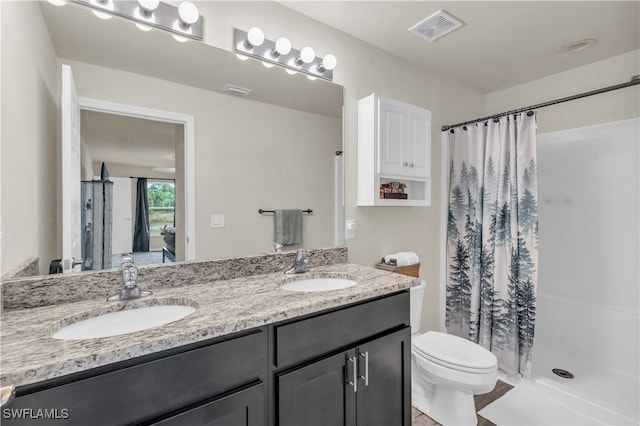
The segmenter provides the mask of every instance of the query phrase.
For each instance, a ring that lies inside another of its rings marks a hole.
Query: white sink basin
[[[56,339],[73,340],[97,338],[115,336],[160,326],[182,319],[195,311],[195,307],[178,305],[157,305],[130,309],[103,314],[70,324],[61,329],[51,336]]]
[[[308,279],[298,280],[282,285],[280,288],[284,290],[303,292],[319,292],[337,290],[347,288],[355,285],[358,283],[354,280],[343,278],[310,278]]]

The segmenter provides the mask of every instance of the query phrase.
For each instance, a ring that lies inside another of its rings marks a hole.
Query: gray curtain
[[[136,210],[133,247],[133,252],[148,252],[149,250],[150,239],[149,218],[149,209],[147,189],[147,178],[138,178],[137,185]]]
[[[509,373],[519,373],[525,376],[530,375],[536,307],[538,220],[535,115],[502,116],[499,120],[454,129],[453,133],[444,133],[450,142],[450,178],[447,255],[446,322],[447,331],[478,343],[497,355],[499,368]]]

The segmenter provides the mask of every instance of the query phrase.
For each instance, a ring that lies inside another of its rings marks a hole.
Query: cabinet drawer
[[[248,388],[234,393],[207,403],[157,422],[152,422],[151,425],[174,426],[261,426],[265,424],[264,398],[264,385],[261,383]]]
[[[3,425],[20,424],[73,425],[115,425],[136,423],[156,416],[160,412],[169,412],[224,392],[254,380],[265,371],[266,337],[264,331],[260,330],[255,333],[185,352],[40,391],[18,397],[6,408],[17,409],[55,409],[68,411],[67,418],[54,420],[12,419],[3,418]]]
[[[358,341],[401,325],[408,325],[410,316],[409,291],[401,293],[373,301],[279,326],[274,326],[275,346],[275,357],[274,364],[279,368],[317,357],[329,353]]]

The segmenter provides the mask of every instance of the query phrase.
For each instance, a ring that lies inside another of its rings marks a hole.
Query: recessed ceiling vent
[[[460,28],[464,25],[461,21],[444,11],[440,10],[413,26],[408,30],[432,42]]]
[[[250,89],[230,84],[226,84],[222,89],[224,91],[231,94],[238,96],[248,96],[252,91],[252,89]]]

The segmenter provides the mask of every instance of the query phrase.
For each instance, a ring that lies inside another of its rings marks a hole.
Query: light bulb
[[[249,44],[248,48],[259,46],[263,44],[265,38],[263,32],[260,28],[256,27],[251,27],[247,33],[247,41]]]
[[[97,10],[92,10],[93,14],[97,17],[104,20],[108,20],[112,18],[112,15],[108,13],[96,11]]]
[[[199,17],[199,12],[197,7],[193,3],[188,1],[184,1],[179,5],[178,10],[179,18],[180,22],[183,26],[188,28],[193,24],[198,21]]]
[[[153,13],[153,10],[150,11],[147,7],[151,7],[154,5],[148,4],[144,6],[141,4],[145,1],[139,0],[140,6],[135,8],[133,14],[135,19],[153,24],[155,24],[156,19]],[[153,28],[151,26],[140,23],[135,23],[136,27],[142,31],[149,31]],[[148,0],[145,3],[152,3],[152,1]],[[156,4],[160,3],[156,0]]]
[[[152,30],[152,27],[150,26],[139,23],[135,23],[135,26],[140,30],[144,32],[147,32]]]
[[[177,42],[184,43],[188,41],[190,39],[187,37],[181,36],[176,34],[172,34],[172,36]]]
[[[64,6],[66,3],[66,1],[62,0],[48,0],[49,3],[55,6]]]
[[[304,47],[301,51],[298,59],[298,63],[301,64],[303,63],[308,64],[312,62],[315,58],[315,52],[313,48],[309,47]]]
[[[143,14],[148,15],[152,14],[159,5],[159,0],[138,0],[139,8],[142,10]]]
[[[328,54],[323,58],[321,66],[319,68],[320,71],[328,70],[332,70],[336,67],[337,63],[337,60],[335,56],[331,54]]]
[[[91,4],[105,10],[110,11],[114,11],[114,5],[113,0],[91,0]],[[92,10],[93,14],[99,18],[105,20],[111,19],[112,15],[109,13],[101,12],[97,10]]]
[[[272,52],[272,56],[276,57],[280,55],[286,55],[290,53],[292,46],[291,47],[291,42],[285,37],[281,37],[277,39],[275,43],[275,47]]]

